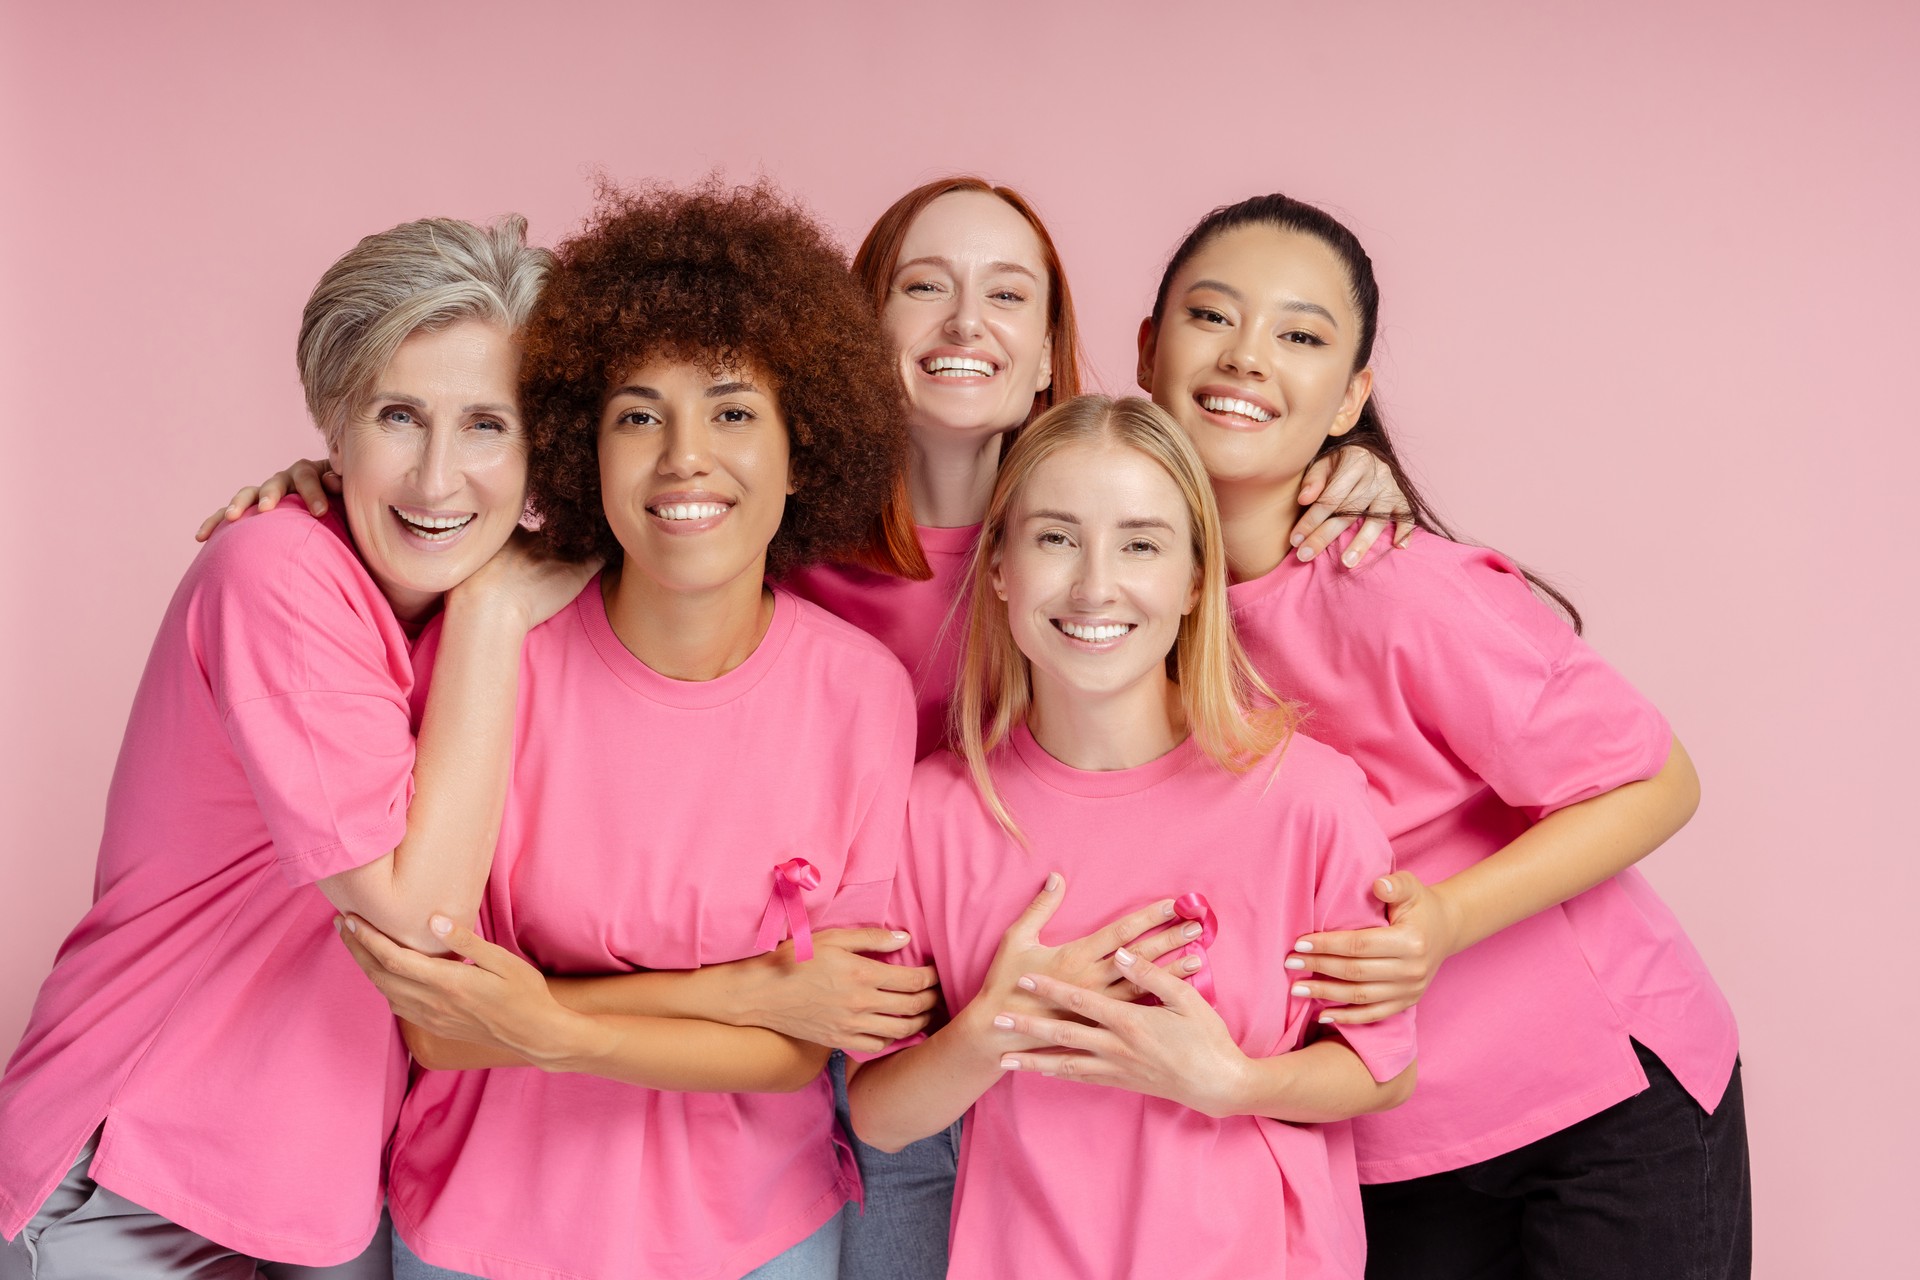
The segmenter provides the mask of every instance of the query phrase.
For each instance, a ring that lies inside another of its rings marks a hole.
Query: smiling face
[[[1022,215],[997,195],[961,190],[936,198],[915,218],[904,237],[881,318],[898,351],[915,437],[994,434],[1012,429],[1027,421],[1036,394],[1051,385],[1051,342],[1048,332],[1048,275],[1040,239]]]
[[[1163,707],[1169,683],[1165,662],[1176,641],[1182,617],[1196,605],[1198,590],[1191,516],[1178,484],[1155,460],[1133,448],[1110,442],[1067,445],[1038,464],[1009,504],[1001,551],[992,573],[993,589],[1006,603],[1012,640],[1031,665],[1036,712],[1043,716],[1052,698],[1139,698],[1142,709]]]
[[[1227,230],[1202,245],[1172,279],[1159,323],[1142,322],[1138,381],[1192,439],[1215,486],[1298,487],[1300,477],[1328,435],[1343,435],[1356,422],[1371,387],[1371,370],[1353,371],[1360,322],[1342,260],[1318,237],[1256,223]]]
[[[436,331],[418,331],[404,341],[374,384],[373,393],[339,430],[329,448],[329,462],[342,479],[342,508],[361,558],[400,618],[417,621],[448,591],[485,563],[505,542],[524,512],[528,440],[517,406],[518,346],[501,325],[470,319]]]
[[[780,526],[791,487],[787,428],[768,376],[752,366],[714,370],[686,361],[656,360],[635,369],[610,393],[602,411],[598,440],[599,471],[605,515],[625,554],[625,572],[642,574],[669,591],[712,592],[749,580],[758,592],[769,544]]]

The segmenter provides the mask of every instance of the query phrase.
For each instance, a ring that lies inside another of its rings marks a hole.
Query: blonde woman
[[[956,752],[937,752],[916,768],[895,908],[921,957],[938,965],[950,1019],[928,1039],[861,1068],[850,1087],[853,1121],[864,1141],[893,1150],[968,1113],[952,1229],[952,1275],[1358,1275],[1364,1249],[1351,1144],[1341,1119],[1399,1104],[1412,1090],[1413,1026],[1407,1014],[1339,1032],[1323,1024],[1320,1003],[1288,994],[1287,943],[1301,932],[1381,920],[1372,889],[1391,858],[1355,765],[1302,735],[1249,666],[1230,630],[1221,532],[1203,465],[1168,416],[1145,400],[1082,396],[1046,413],[1024,431],[1000,469],[971,575],[969,629],[955,703]],[[1129,904],[1156,896],[1167,918],[1184,917],[1192,940],[1159,967],[1122,946],[1097,962],[1045,940],[1082,935]]]

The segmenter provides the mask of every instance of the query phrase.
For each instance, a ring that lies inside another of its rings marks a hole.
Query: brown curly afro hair
[[[794,491],[768,551],[767,575],[776,579],[806,565],[850,556],[866,538],[906,461],[906,405],[890,343],[837,245],[810,215],[767,183],[735,188],[711,181],[691,189],[604,187],[583,232],[559,246],[550,281],[528,325],[521,383],[524,410],[532,426],[529,493],[551,553],[575,561],[598,555],[616,564],[622,553],[603,513],[597,456],[599,421],[606,394],[635,368],[655,358],[692,361],[710,369],[751,364],[767,374],[789,433]]]

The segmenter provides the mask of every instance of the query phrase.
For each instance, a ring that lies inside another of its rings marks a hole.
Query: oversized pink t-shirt
[[[1659,772],[1669,755],[1672,731],[1658,711],[1575,635],[1500,554],[1417,532],[1409,545],[1347,571],[1330,555],[1302,565],[1290,558],[1260,579],[1233,586],[1230,596],[1239,635],[1255,663],[1280,694],[1309,704],[1311,731],[1361,764],[1398,864],[1431,884],[1500,849],[1543,815]],[[1628,1037],[1652,1049],[1705,1109],[1716,1107],[1729,1078],[1738,1043],[1731,1010],[1677,922],[1637,870],[1631,869],[1588,892],[1525,920],[1449,959],[1421,1003],[1422,1048],[1419,1090],[1402,1108],[1354,1122],[1363,1181],[1394,1181],[1455,1168],[1518,1148],[1642,1091],[1647,1084]]]
[[[796,572],[785,585],[802,596],[878,638],[900,661],[913,679],[917,713],[917,759],[946,743],[948,714],[966,622],[966,606],[960,599],[980,525],[956,528],[916,527],[933,578],[917,582],[853,566],[819,565]]]
[[[1289,995],[1288,945],[1302,931],[1377,925],[1384,919],[1369,885],[1389,868],[1391,853],[1368,807],[1364,778],[1351,762],[1299,735],[1279,759],[1237,776],[1217,766],[1190,742],[1145,766],[1116,772],[1082,772],[1055,761],[1022,728],[991,760],[995,786],[1032,846],[1024,850],[990,817],[956,755],[939,751],[917,766],[909,804],[909,843],[896,890],[894,915],[915,936],[913,962],[936,962],[947,1008],[961,1009],[977,995],[1004,930],[1030,902],[1050,870],[1068,877],[1064,902],[1041,936],[1050,943],[1082,936],[1158,898],[1200,893],[1214,914],[1218,934],[1204,952],[1215,1005],[1243,1050],[1257,1058],[1280,1054],[1313,1039],[1321,1004]],[[1010,1073],[981,1096],[966,1118],[951,1229],[951,1277],[1041,1277],[1361,1277],[1365,1240],[1348,1126],[1295,1125],[1253,1116],[1216,1120],[1164,1099],[1025,1073]],[[1414,1016],[1410,1012],[1350,1031],[1350,1042],[1377,1080],[1392,1079],[1414,1059]]]
[[[386,1005],[334,937],[332,907],[312,882],[382,857],[402,840],[412,785],[414,692],[408,637],[352,550],[337,516],[316,520],[296,503],[221,529],[189,567],[163,619],[134,702],[108,798],[92,908],[64,942],[0,1087],[0,1228],[14,1236],[62,1177],[93,1129],[105,1122],[90,1174],[107,1188],[241,1253],[309,1265],[337,1264],[364,1249],[381,1214],[381,1160],[405,1084],[405,1053]]]
[[[779,589],[768,632],[744,664],[710,682],[676,682],[649,669],[626,649],[609,624],[598,580],[526,642],[513,776],[485,904],[491,938],[553,975],[687,969],[753,956],[780,863],[804,858],[820,876],[802,898],[813,929],[882,924],[901,842],[914,731],[912,693],[900,664],[872,637]],[[503,1280],[737,1277],[810,1235],[848,1199],[855,1175],[836,1147],[827,1079],[790,1094],[669,1093],[590,1076],[515,1069],[420,1074],[404,1106],[392,1158],[390,1201],[397,1229],[426,1261]]]

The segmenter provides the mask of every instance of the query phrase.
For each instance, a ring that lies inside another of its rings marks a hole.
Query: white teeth
[[[475,517],[473,512],[460,516],[419,516],[389,507],[413,535],[427,541],[443,541],[451,539]]]
[[[714,503],[678,503],[653,506],[647,509],[658,517],[670,521],[703,519],[719,516],[725,513],[727,508],[724,504]]]
[[[1200,402],[1204,408],[1211,412],[1236,414],[1262,423],[1272,420],[1273,414],[1245,400],[1215,396],[1201,396]]]
[[[923,368],[930,374],[949,377],[994,376],[993,364],[983,360],[966,357],[941,356],[930,359],[923,364]]]
[[[1074,638],[1084,641],[1097,643],[1119,638],[1133,629],[1132,625],[1124,624],[1103,624],[1089,625],[1060,621],[1057,624],[1062,631]]]

